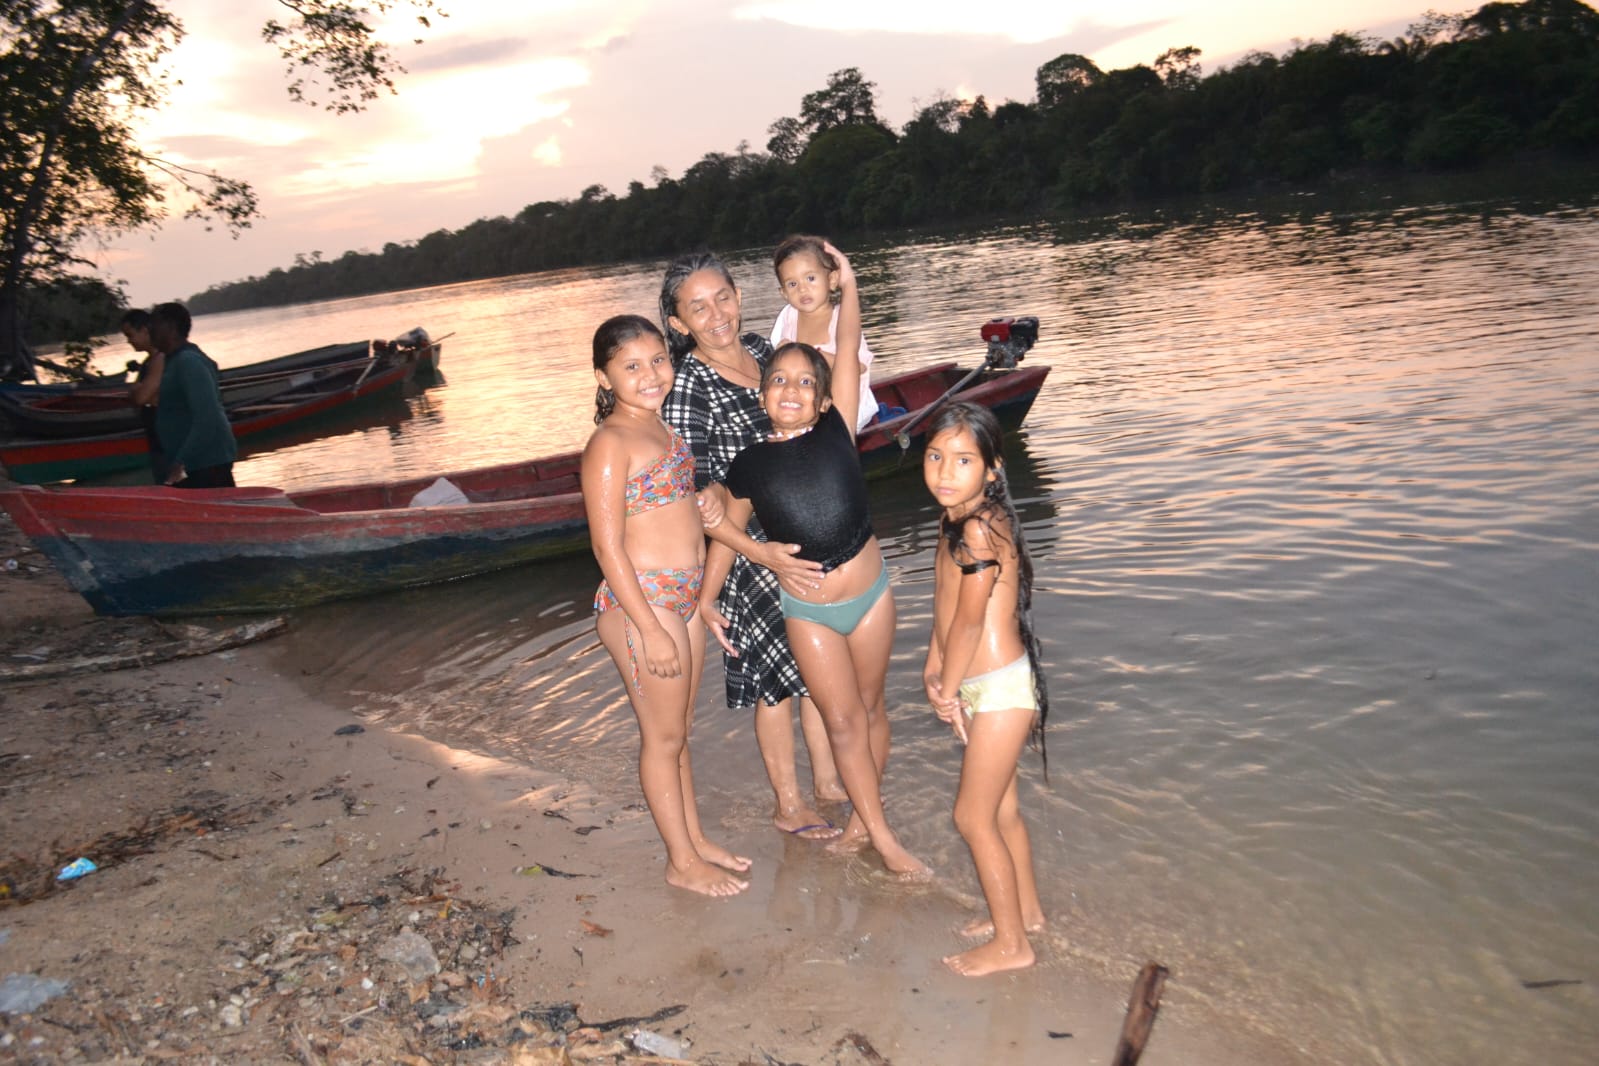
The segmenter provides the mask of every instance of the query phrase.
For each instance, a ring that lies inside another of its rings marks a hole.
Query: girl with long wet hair
[[[990,410],[968,403],[952,403],[931,419],[924,462],[925,484],[943,509],[935,558],[934,624],[923,678],[930,704],[965,746],[953,819],[971,852],[990,915],[965,925],[961,933],[986,942],[943,960],[957,974],[976,976],[1031,966],[1036,960],[1027,933],[1044,928],[1045,918],[1038,895],[1029,836],[1018,807],[1017,767],[1021,749],[1031,740],[1042,753],[1048,699],[1031,612],[1033,568],[1004,474],[1000,426]]]

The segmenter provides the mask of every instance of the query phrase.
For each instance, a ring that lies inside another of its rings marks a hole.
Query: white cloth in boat
[[[463,491],[447,478],[441,477],[417,493],[410,502],[409,507],[423,507],[457,505],[469,503],[469,499]]]

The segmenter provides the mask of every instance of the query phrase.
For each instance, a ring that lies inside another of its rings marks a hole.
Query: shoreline
[[[131,669],[10,683],[0,695],[0,754],[9,824],[0,869],[18,883],[0,904],[0,973],[69,981],[66,991],[28,1013],[0,1013],[0,1050],[19,1061],[476,1062],[562,1061],[513,1057],[562,1038],[573,1061],[649,1061],[622,1039],[635,1025],[690,1042],[681,1058],[701,1063],[1109,1063],[1140,959],[1128,959],[1124,975],[1096,974],[1045,942],[1036,968],[980,979],[957,978],[938,963],[948,931],[969,915],[947,894],[891,884],[874,858],[841,860],[775,830],[730,840],[756,860],[749,891],[713,901],[665,885],[661,846],[638,795],[606,796],[528,764],[455,748],[361,719],[359,698],[311,695],[268,642]],[[96,632],[136,633],[146,620],[98,619],[0,515],[0,554],[24,565],[0,577],[7,607],[0,638],[9,657]],[[1264,1036],[1222,1029],[1173,973],[1144,1063],[1293,1064],[1309,1058]],[[89,875],[19,904],[19,890],[90,843],[124,848]],[[426,937],[441,971],[427,974],[386,959],[408,930]],[[714,797],[701,811],[715,834],[729,814]]]

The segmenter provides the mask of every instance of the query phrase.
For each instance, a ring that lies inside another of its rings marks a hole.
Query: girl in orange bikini
[[[595,598],[596,631],[620,671],[640,728],[639,777],[647,804],[667,850],[667,883],[710,896],[730,896],[745,890],[750,860],[706,839],[698,817],[687,741],[704,657],[706,632],[696,619],[704,567],[704,539],[694,492],[692,456],[682,438],[660,418],[660,408],[673,383],[673,370],[661,332],[646,318],[623,314],[601,324],[593,338],[593,361],[597,385],[595,429],[582,455],[581,482],[593,550],[604,577]]]

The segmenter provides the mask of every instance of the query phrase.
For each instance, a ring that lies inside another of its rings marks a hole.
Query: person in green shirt
[[[177,302],[156,305],[150,312],[149,332],[154,349],[164,356],[156,412],[156,432],[169,467],[163,483],[181,488],[232,487],[235,483],[231,469],[238,450],[221,398],[216,363],[188,339],[192,319],[186,308]]]

